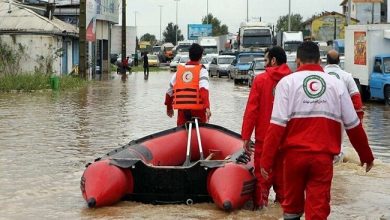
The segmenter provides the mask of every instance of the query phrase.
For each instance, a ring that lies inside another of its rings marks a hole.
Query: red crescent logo
[[[313,87],[315,83],[316,84],[318,83],[316,82],[311,82],[309,85],[310,90],[314,91],[318,91],[318,89],[316,89]]]

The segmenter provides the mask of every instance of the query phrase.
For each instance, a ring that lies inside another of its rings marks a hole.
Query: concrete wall
[[[61,59],[55,56],[55,51],[62,48],[62,40],[58,37],[49,36],[43,35],[0,35],[1,40],[6,43],[17,51],[20,46],[24,47],[24,53],[22,56],[20,63],[21,72],[34,72],[35,68],[39,68],[39,64],[43,62],[42,58],[44,59],[50,57],[56,57],[52,63],[54,73],[61,74]]]
[[[380,23],[381,19],[381,13],[380,15],[381,9],[381,4],[379,3],[353,3],[352,6],[351,16],[356,19],[360,21],[359,24],[378,23]],[[371,18],[374,17],[374,19]],[[371,11],[374,10],[373,12]]]
[[[312,21],[311,28],[311,35],[315,40],[322,41],[326,41],[333,40],[334,38],[334,22],[336,18],[336,39],[344,39],[345,28],[346,20],[345,16],[337,15],[326,15],[328,16],[323,16],[315,19]],[[355,24],[356,22],[351,20],[351,24]]]
[[[63,41],[63,38],[59,36],[37,35],[29,35],[0,35],[1,40],[16,50],[17,52],[21,45],[24,49],[24,52],[21,58],[20,63],[20,71],[24,73],[32,73],[36,70],[46,71],[48,61],[52,67],[53,72],[57,74],[66,74],[71,71],[73,66],[72,61],[72,41]],[[65,60],[68,68],[64,70],[63,67]],[[63,50],[65,47],[67,49],[66,54]],[[66,47],[62,44],[67,44]],[[66,56],[67,57],[61,57],[59,56]]]

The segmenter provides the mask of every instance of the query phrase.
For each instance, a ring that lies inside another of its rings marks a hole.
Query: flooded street
[[[141,72],[129,75],[127,82],[123,83],[119,77],[106,81],[93,83],[86,88],[80,90],[60,92],[10,93],[0,95],[0,219],[140,219],[144,218],[161,219],[254,219],[260,217],[264,219],[277,219],[281,217],[281,209],[274,204],[266,210],[253,212],[245,209],[227,213],[217,209],[214,204],[178,205],[155,206],[131,202],[122,202],[114,206],[97,209],[88,209],[80,193],[79,182],[86,163],[90,162],[112,149],[125,144],[132,140],[176,126],[176,118],[167,118],[165,110],[164,99],[171,73],[167,72],[150,73],[149,80],[145,81]],[[382,103],[366,103],[364,123],[371,146],[377,159],[376,165],[370,173],[366,174],[361,167],[356,165],[357,158],[348,147],[350,142],[345,141],[349,163],[336,165],[332,190],[332,208],[330,219],[378,219],[382,216],[390,217],[390,108]],[[241,131],[242,116],[245,108],[249,90],[247,86],[236,86],[226,78],[212,78],[210,82],[211,107],[212,115],[210,123],[216,124],[237,132]]]

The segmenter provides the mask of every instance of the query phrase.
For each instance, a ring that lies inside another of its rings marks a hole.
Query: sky
[[[198,0],[180,0],[178,3],[178,23],[183,35],[186,39],[187,33],[187,24],[197,24],[201,23],[201,18],[207,14],[207,1],[208,1],[208,11],[220,20],[222,24],[226,24],[230,32],[234,33],[238,31],[240,23],[246,20],[246,5],[248,1],[249,5],[249,20],[259,19],[260,16],[262,21],[272,23],[276,25],[277,20],[279,16],[288,14],[288,0]],[[146,33],[154,34],[158,40],[160,37],[160,9],[159,5],[162,5],[161,33],[162,33],[169,22],[176,23],[176,4],[175,0],[127,0],[127,26],[135,26],[135,16],[136,18],[137,34],[139,37]],[[342,12],[340,4],[343,0],[291,0],[291,12],[301,14],[305,20],[315,14],[325,11],[331,11]]]

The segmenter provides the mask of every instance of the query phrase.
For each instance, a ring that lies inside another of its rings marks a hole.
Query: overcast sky
[[[150,33],[155,35],[159,40],[160,32],[160,10],[159,5],[162,5],[162,33],[169,22],[175,23],[176,19],[176,2],[173,0],[127,0],[127,17],[126,21],[128,26],[134,26],[135,22],[135,11],[137,11],[136,15],[137,19],[137,34],[139,37],[146,33]],[[238,31],[239,23],[246,20],[246,0],[208,0],[209,7],[209,12],[221,20],[222,24],[226,24],[230,32],[234,33]],[[278,17],[288,13],[288,0],[249,0],[249,19],[261,17],[263,21],[276,24]],[[187,36],[187,24],[194,24],[201,23],[201,18],[205,16],[207,11],[207,0],[180,0],[178,3],[178,25],[185,37]],[[292,4],[291,9],[292,13],[298,13],[302,15],[305,20],[312,15],[324,11],[334,11],[341,12],[342,8],[339,5],[342,0],[291,0]]]

